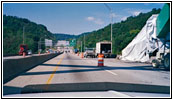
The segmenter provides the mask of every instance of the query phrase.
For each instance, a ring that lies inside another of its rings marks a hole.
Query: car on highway
[[[79,50],[78,49],[74,49],[74,52],[75,54],[79,52]]]
[[[84,56],[85,58],[90,57],[95,58],[95,49],[93,48],[86,48],[84,54]]]
[[[32,50],[28,50],[28,55],[32,55]]]

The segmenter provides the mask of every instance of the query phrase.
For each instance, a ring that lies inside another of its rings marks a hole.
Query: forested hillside
[[[76,36],[78,35],[73,35],[60,33],[54,33],[53,35],[56,39],[57,40],[68,40],[74,38],[78,37]]]
[[[123,48],[125,48],[128,44],[128,43],[132,41],[132,40],[140,31],[145,24],[148,18],[153,14],[157,14],[159,13],[161,9],[153,9],[153,10],[147,13],[141,13],[137,16],[132,16],[128,17],[125,21],[122,21],[118,23],[114,23],[113,26],[112,31],[113,29],[113,53],[116,54],[120,54]],[[91,48],[96,47],[96,42],[105,41],[110,41],[111,39],[110,29],[110,25],[109,25],[105,27],[96,31],[94,31],[89,34],[85,35],[85,47]],[[80,44],[79,41],[83,41],[84,44],[84,35],[81,35],[77,40],[78,42],[76,48],[80,48]]]
[[[3,55],[12,54],[17,54],[19,50],[19,45],[22,44],[23,44],[23,29],[24,31],[24,43],[28,45],[29,49],[31,49],[33,53],[36,53],[38,49],[38,41],[41,39],[42,42],[45,38],[56,40],[55,39],[52,34],[53,33],[50,33],[44,25],[38,24],[35,23],[30,21],[27,19],[21,18],[10,16],[3,15]],[[42,49],[46,48],[45,47],[42,43]]]

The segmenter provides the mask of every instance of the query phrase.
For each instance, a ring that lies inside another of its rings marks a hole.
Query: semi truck
[[[23,55],[24,51],[27,56],[28,52],[28,45],[24,44],[21,44],[20,46],[19,55]]]
[[[112,55],[112,51],[111,50],[112,46],[112,42],[100,42],[96,43],[96,52],[95,56],[98,56],[101,52],[103,54],[105,58],[111,57]]]
[[[162,49],[159,49],[157,50],[155,59],[152,60],[152,63],[153,67],[157,67],[164,66],[164,67],[166,70],[170,70],[170,6],[169,4],[165,4],[162,9],[156,21],[156,32],[157,38],[158,38],[164,41],[164,45],[163,43],[164,49],[160,50]]]

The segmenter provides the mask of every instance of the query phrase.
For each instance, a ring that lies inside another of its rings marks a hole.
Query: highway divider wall
[[[3,83],[6,83],[14,78],[20,74],[27,71],[28,70],[36,66],[37,65],[42,63],[48,60],[61,54],[62,53],[56,53],[52,54],[48,54],[40,55],[35,55],[28,57],[16,59],[5,59],[3,62]]]

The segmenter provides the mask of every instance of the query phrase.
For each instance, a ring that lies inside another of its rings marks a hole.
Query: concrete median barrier
[[[62,53],[57,53],[55,54],[45,54],[38,56],[40,55],[35,55],[28,57],[16,59],[7,59],[3,60],[3,83],[6,83],[14,78],[20,74],[27,71],[28,70],[36,66],[37,65],[42,63],[48,60],[61,54]]]

